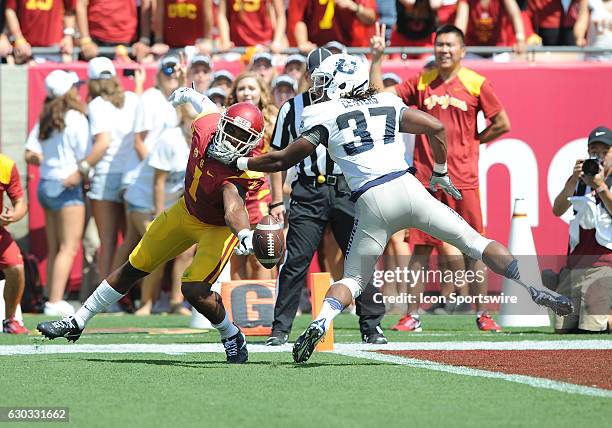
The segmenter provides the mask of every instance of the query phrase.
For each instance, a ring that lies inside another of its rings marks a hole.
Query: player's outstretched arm
[[[428,135],[428,140],[433,153],[434,161],[433,172],[430,181],[430,190],[434,192],[441,188],[455,199],[459,200],[463,198],[460,192],[453,184],[449,176],[446,160],[447,160],[447,145],[445,129],[442,123],[434,117],[424,112],[417,110],[405,109],[402,115],[400,126],[400,131],[416,134],[424,134]]]
[[[264,155],[250,158],[242,157],[237,159],[237,167],[241,170],[247,170],[263,172],[275,172],[284,171],[301,161],[315,151],[316,146],[303,137],[300,137],[283,150],[270,152]]]
[[[231,183],[226,183],[223,187],[224,219],[226,224],[239,239],[239,244],[234,250],[237,255],[247,255],[252,254],[253,250],[252,239],[253,232],[250,228],[250,224],[248,214],[245,208],[245,204],[246,190],[238,187]]]
[[[433,152],[434,162],[438,164],[446,164],[447,156],[447,147],[446,134],[444,126],[438,119],[426,113],[419,110],[406,108],[403,113],[400,124],[400,132],[415,134],[426,134]]]

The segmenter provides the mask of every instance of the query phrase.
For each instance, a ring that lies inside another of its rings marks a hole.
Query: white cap
[[[48,97],[60,97],[66,94],[75,84],[79,82],[79,79],[76,73],[72,72],[68,72],[61,70],[55,70],[49,73],[45,79],[45,88]]]
[[[215,87],[208,89],[204,94],[210,98],[214,96],[220,96],[224,98],[228,97],[225,91],[225,90],[219,87]]]
[[[226,79],[231,83],[229,84],[233,83],[234,79],[234,75],[230,72],[226,70],[221,70],[214,72],[212,75],[212,79],[211,81],[213,82],[221,78],[224,78]]]
[[[251,64],[253,64],[261,60],[268,62],[270,66],[273,64],[273,60],[272,55],[268,52],[258,52],[252,57]]]
[[[389,73],[385,73],[381,76],[381,80],[384,82],[386,80],[390,80],[397,84],[401,83],[401,79],[399,75],[395,73],[391,72],[387,72]]]
[[[108,79],[116,76],[116,71],[114,66],[112,62],[109,58],[105,57],[95,57],[89,61],[88,66],[88,78],[92,80],[103,79]]]
[[[212,64],[211,59],[208,55],[197,54],[199,55],[194,55],[190,62],[190,67],[196,64],[204,64],[208,66],[210,68],[212,68]]]
[[[291,87],[293,90],[297,92],[298,86],[298,85],[295,79],[290,76],[286,74],[277,77],[273,80],[272,87],[273,89],[280,85],[280,84],[284,84]]]

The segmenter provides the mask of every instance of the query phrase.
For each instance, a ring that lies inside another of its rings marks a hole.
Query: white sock
[[[222,339],[226,339],[235,335],[240,331],[229,319],[226,313],[224,318],[221,323],[217,324],[212,324],[213,327],[218,330]]]
[[[328,330],[331,323],[336,316],[341,313],[345,306],[338,300],[334,298],[329,297],[324,299],[323,305],[321,310],[318,315],[315,321],[323,320],[324,324],[325,331]]]
[[[102,311],[112,304],[121,299],[123,295],[110,286],[106,280],[103,280],[93,293],[78,310],[74,316],[79,328],[83,329],[90,319],[94,317],[98,313]]]

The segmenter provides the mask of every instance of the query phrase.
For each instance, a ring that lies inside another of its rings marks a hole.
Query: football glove
[[[252,241],[253,237],[253,231],[248,229],[244,229],[237,233],[239,241],[238,245],[234,248],[234,252],[236,255],[245,256],[253,254],[253,245]]]
[[[206,110],[218,111],[218,109],[214,103],[206,96],[201,94],[193,88],[183,87],[179,87],[169,96],[168,100],[175,108],[182,104],[191,103],[195,110],[199,114]]]
[[[448,173],[439,173],[434,171],[431,176],[430,181],[429,187],[432,192],[436,192],[440,188],[457,200],[461,200],[462,196],[459,190],[452,183]]]

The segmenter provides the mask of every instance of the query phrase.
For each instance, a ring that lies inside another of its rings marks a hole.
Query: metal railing
[[[528,46],[525,53],[521,55],[526,59],[534,59],[536,54],[543,53],[564,53],[587,54],[599,54],[612,53],[612,48],[587,47],[569,46]],[[514,53],[513,47],[495,46],[468,46],[466,49],[468,54],[483,55],[492,55],[506,53]],[[384,53],[391,54],[420,55],[433,53],[432,47],[387,47]],[[34,56],[44,56],[61,55],[58,47],[35,47],[31,49]],[[229,53],[243,54],[250,48],[238,47],[228,51],[213,50],[213,55],[221,55]],[[346,51],[350,54],[370,54],[370,47],[348,47]],[[116,47],[99,47],[98,52],[103,55],[113,56],[116,52]],[[301,53],[297,48],[288,48],[281,51],[281,54],[290,54]],[[80,48],[75,48],[73,52],[73,59],[77,60],[80,52]],[[129,54],[132,53],[130,47],[126,47]],[[172,49],[172,51],[178,51],[181,49]]]

